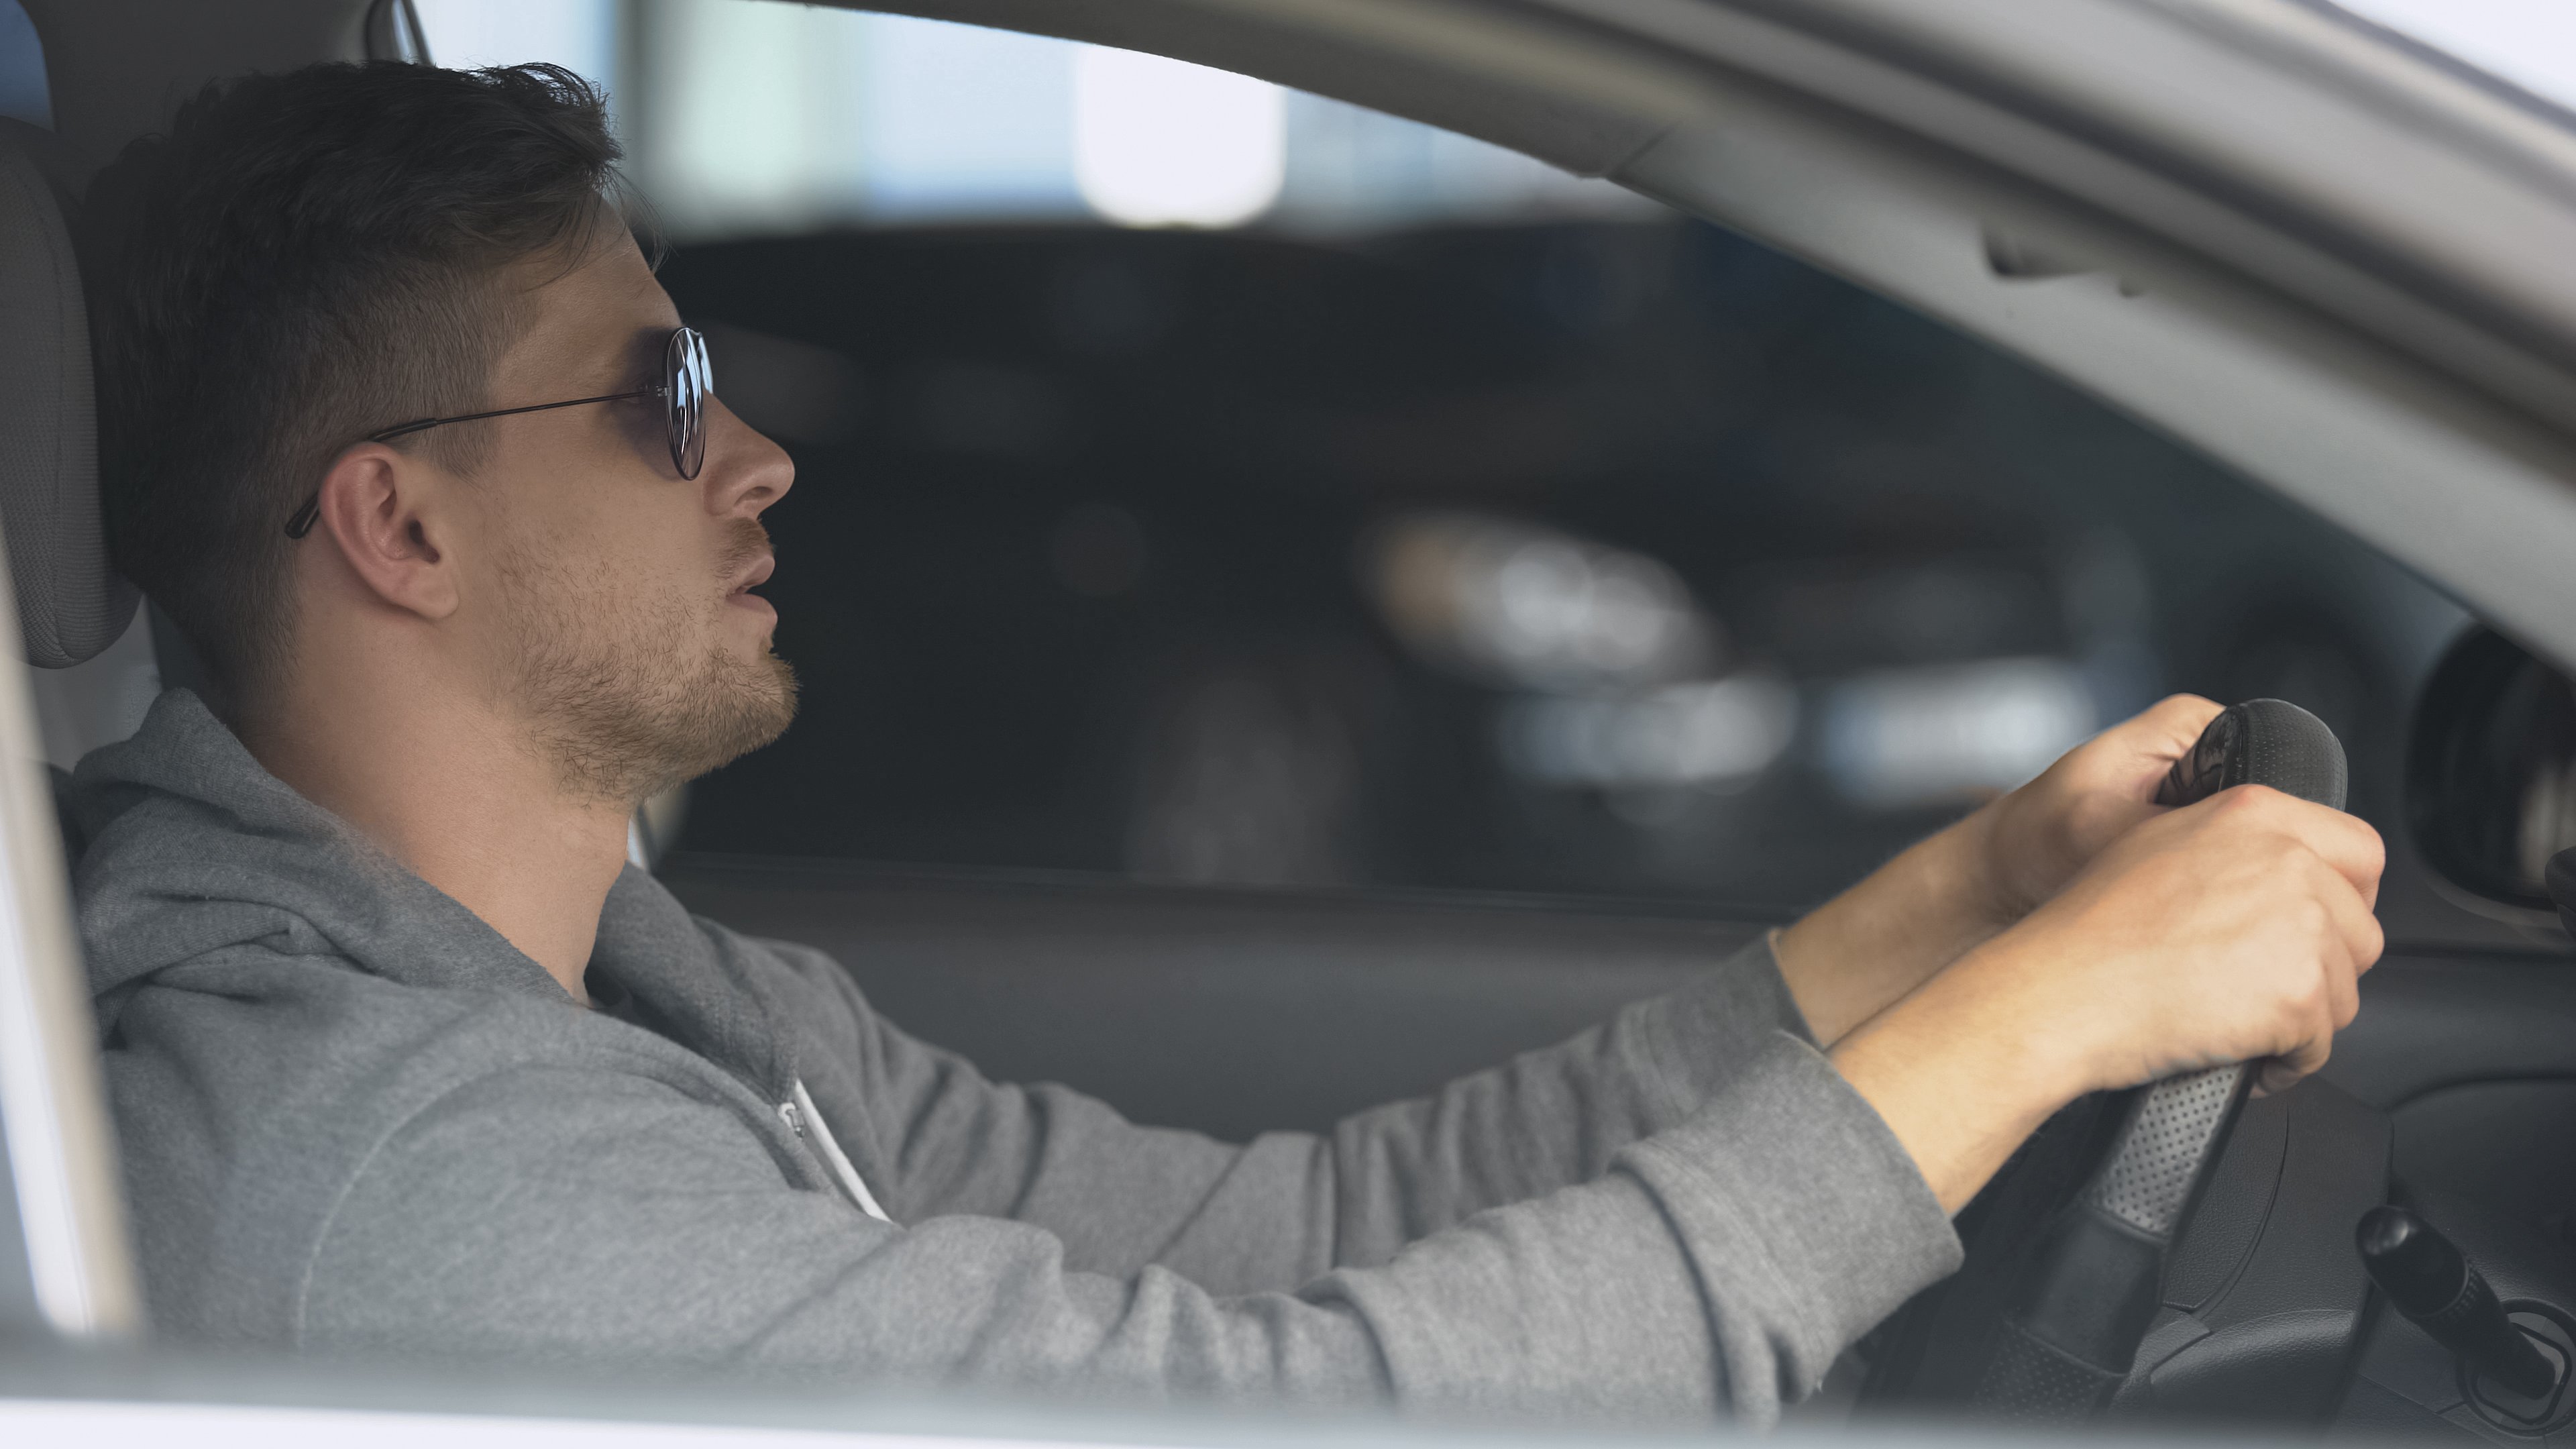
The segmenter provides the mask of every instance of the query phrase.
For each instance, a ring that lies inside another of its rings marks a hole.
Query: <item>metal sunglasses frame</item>
[[[666,437],[673,465],[683,480],[695,480],[703,467],[705,444],[704,404],[712,392],[712,370],[703,336],[691,327],[675,327],[664,343],[663,380],[657,387],[453,416],[418,419],[368,434],[362,441],[379,443],[445,425],[600,403],[655,397],[663,400]],[[308,535],[318,520],[320,501],[318,491],[286,522],[286,537],[299,540]]]

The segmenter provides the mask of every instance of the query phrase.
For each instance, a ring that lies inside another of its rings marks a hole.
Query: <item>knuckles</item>
[[[2271,787],[2256,783],[2231,787],[2212,798],[2213,814],[2218,818],[2242,822],[2251,817],[2256,820],[2268,820],[2280,813],[2282,808],[2292,798]]]
[[[2332,940],[2338,935],[2334,914],[2322,901],[2312,894],[2299,896],[2292,904],[2289,913],[2291,921],[2303,939],[2320,943]]]

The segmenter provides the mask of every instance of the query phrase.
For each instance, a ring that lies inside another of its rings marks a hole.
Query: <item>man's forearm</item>
[[[1997,905],[1985,863],[1985,834],[1992,811],[1981,811],[1906,850],[1870,876],[1781,932],[1776,944],[1781,973],[1818,1043],[1829,1048],[2011,922]]]
[[[2044,1012],[2033,1012],[1999,976],[2019,963],[1979,958],[1932,982],[1850,1033],[1831,1052],[1832,1063],[1903,1145],[1946,1212],[1956,1213],[1980,1190],[2021,1142],[2054,1111],[2082,1091],[2080,1064],[2061,1059],[2062,1034],[2051,1032]]]

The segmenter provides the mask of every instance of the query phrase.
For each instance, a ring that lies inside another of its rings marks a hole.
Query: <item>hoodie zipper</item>
[[[863,1212],[881,1222],[892,1223],[831,1133],[829,1127],[800,1078],[791,1080],[791,1096],[776,1106],[781,1119],[794,1135],[813,1144],[831,1170],[839,1186]]]

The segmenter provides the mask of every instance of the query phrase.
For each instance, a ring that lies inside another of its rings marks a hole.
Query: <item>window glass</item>
[[[541,61],[562,65],[613,90],[617,75],[620,36],[625,14],[615,0],[548,0],[542,6],[496,0],[410,0],[434,59],[438,64],[462,68]]]
[[[2407,692],[2462,615],[2381,558],[2195,455],[1977,342],[1725,231],[1452,134],[1175,62],[952,25],[726,0],[597,13],[586,46],[612,56],[638,172],[678,242],[662,273],[685,314],[709,331],[727,404],[795,454],[800,482],[776,509],[778,646],[803,677],[802,716],[782,741],[699,783],[686,801],[681,853],[1080,870],[1204,883],[1413,886],[1678,898],[1780,912],[1816,900],[2165,691],[2292,698],[2324,714],[2353,751],[2356,808],[2389,825]]]
[[[1454,218],[1645,212],[1634,195],[1463,137],[1238,75],[1133,52],[915,18],[740,0],[667,0],[647,6],[576,0],[538,7],[511,0],[416,0],[434,59],[449,66],[552,59],[608,86],[636,171],[671,234],[690,240],[826,225],[1016,220],[1350,231]]]
[[[2337,0],[2338,7],[2552,104],[2563,115],[2576,108],[2576,8],[2560,0]]]
[[[40,40],[19,0],[0,0],[0,116],[50,128],[51,120],[49,87]]]

